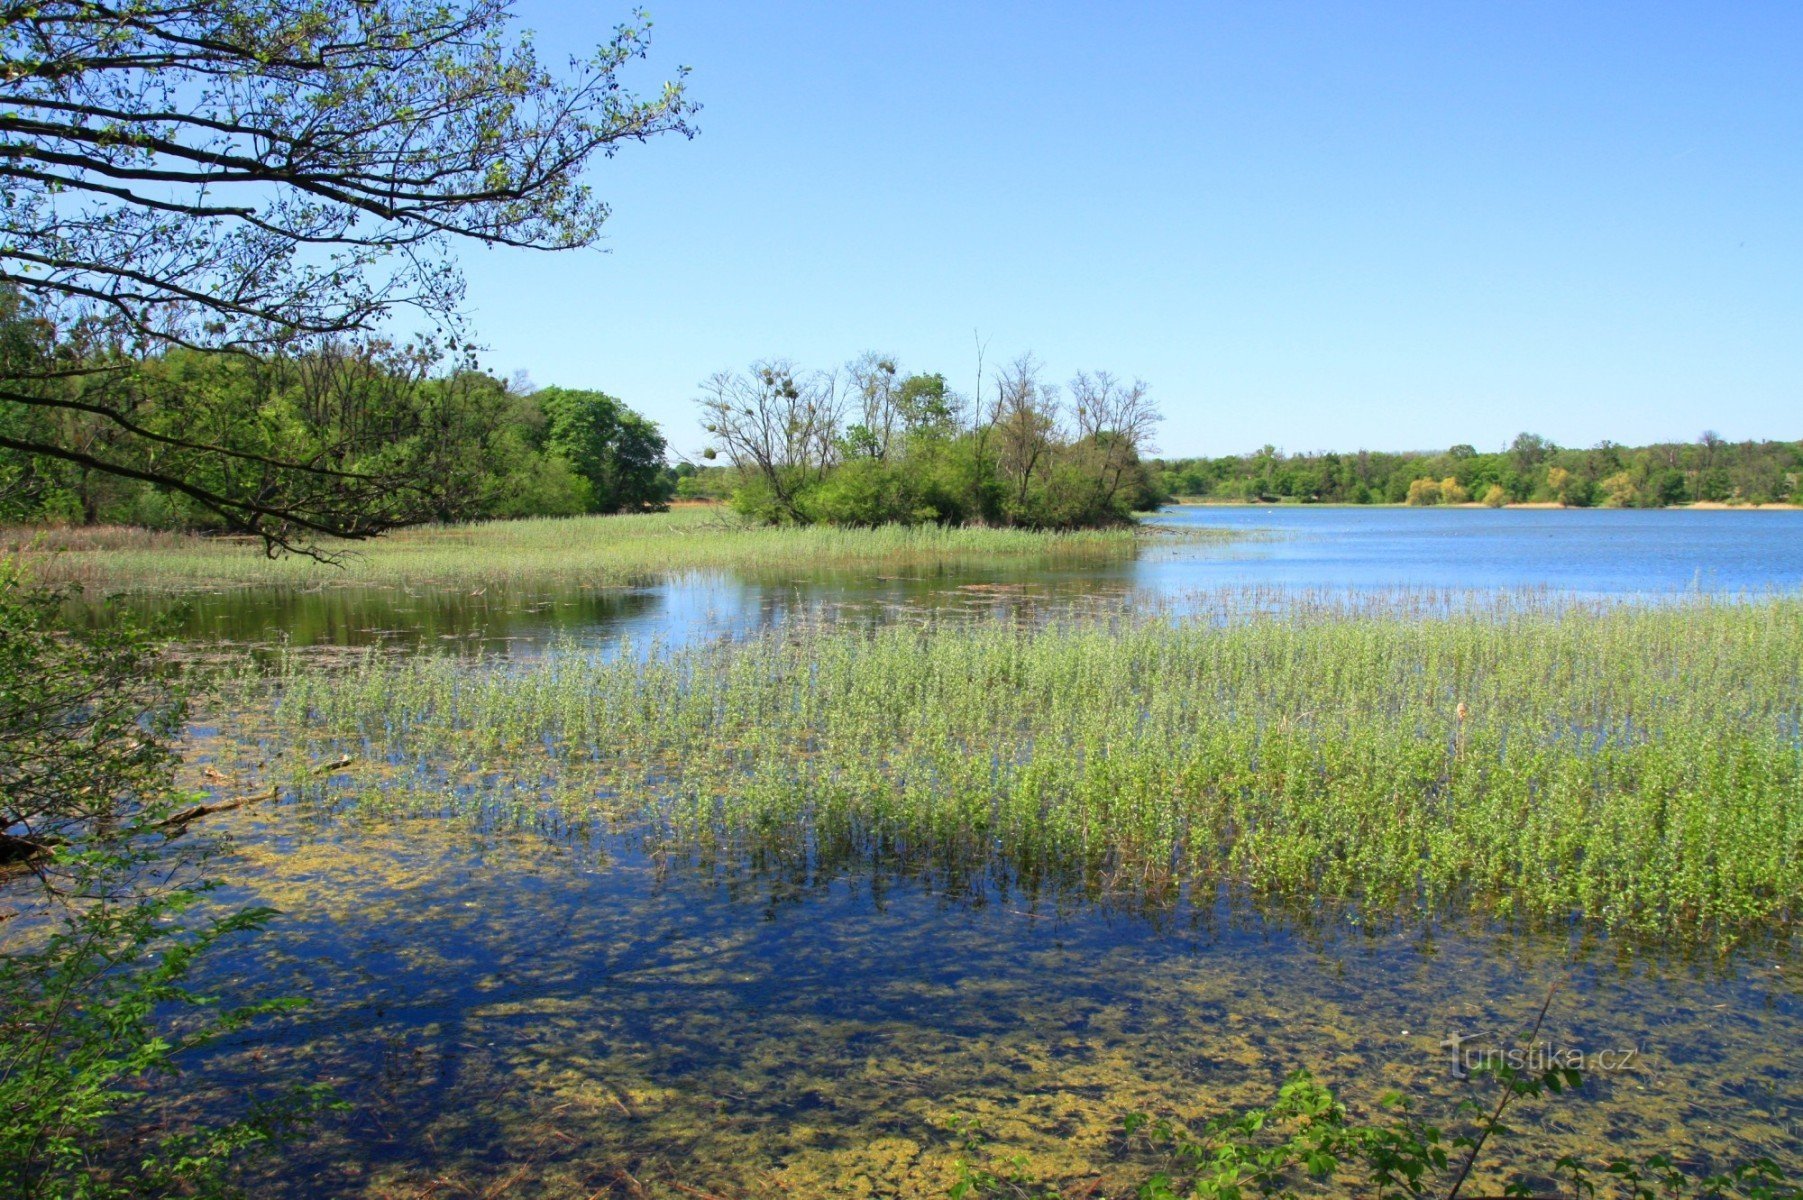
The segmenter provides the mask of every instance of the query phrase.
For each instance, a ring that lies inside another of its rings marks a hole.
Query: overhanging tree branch
[[[434,494],[431,481],[408,479],[431,455],[400,463],[384,421],[301,430],[304,454],[233,443],[239,426],[202,406],[195,419],[223,424],[222,435],[199,437],[183,426],[180,392],[164,394],[157,423],[139,420],[131,402],[79,379],[81,354],[145,363],[179,348],[230,349],[263,357],[315,354],[325,338],[374,336],[403,305],[418,310],[460,348],[462,283],[451,248],[461,239],[537,250],[593,246],[608,212],[582,174],[623,145],[693,132],[682,70],[646,99],[627,91],[621,76],[647,53],[648,22],[638,13],[587,59],[553,71],[513,25],[512,0],[223,0],[110,4],[51,0],[0,6],[0,258],[0,403],[6,448],[169,488],[239,527],[283,543],[289,533],[359,537],[430,515],[401,502]],[[360,486],[379,479],[388,490],[381,498],[339,494],[322,508],[314,477]],[[93,452],[92,418],[106,423],[115,454]]]

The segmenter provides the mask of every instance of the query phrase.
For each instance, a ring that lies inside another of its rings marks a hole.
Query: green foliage
[[[630,410],[617,399],[597,391],[547,388],[532,394],[546,418],[543,448],[564,462],[589,485],[587,512],[639,511],[664,506],[670,497],[670,485],[664,476],[665,443],[655,424]]]
[[[1723,442],[1708,433],[1696,443],[1627,448],[1606,442],[1587,450],[1563,449],[1533,434],[1523,434],[1505,451],[1481,454],[1469,446],[1456,446],[1441,454],[1364,452],[1285,455],[1270,447],[1250,455],[1154,461],[1150,466],[1166,495],[1222,500],[1429,504],[1454,501],[1448,483],[1486,503],[1540,501],[1579,506],[1656,507],[1700,501],[1742,503],[1797,502],[1803,495],[1803,442]]]
[[[1126,1137],[1159,1153],[1168,1164],[1136,1189],[1140,1200],[1299,1200],[1302,1196],[1365,1195],[1378,1200],[1453,1200],[1463,1194],[1486,1147],[1504,1130],[1503,1117],[1514,1100],[1577,1092],[1583,1080],[1580,1070],[1563,1066],[1533,1075],[1503,1064],[1484,1071],[1494,1078],[1499,1095],[1487,1108],[1466,1100],[1457,1111],[1465,1123],[1455,1132],[1418,1119],[1406,1097],[1391,1090],[1379,1099],[1384,1114],[1372,1121],[1355,1121],[1333,1091],[1302,1069],[1290,1075],[1272,1105],[1220,1117],[1193,1131],[1163,1119],[1133,1113],[1125,1122]],[[1801,1195],[1772,1161],[1763,1158],[1721,1173],[1697,1175],[1682,1170],[1669,1156],[1655,1155],[1641,1161],[1614,1157],[1597,1167],[1570,1156],[1514,1173],[1503,1194],[1524,1197],[1546,1194],[1533,1181],[1550,1178],[1561,1196],[1596,1196],[1601,1182],[1608,1193],[1637,1200],[1783,1200]],[[976,1195],[1003,1195],[993,1189]]]
[[[172,784],[176,758],[167,743],[185,715],[185,696],[159,668],[155,641],[121,617],[103,630],[64,630],[57,624],[62,596],[26,587],[13,564],[0,564],[0,853],[11,902],[27,906],[0,919],[15,922],[0,960],[0,1195],[73,1198],[222,1194],[230,1166],[247,1150],[290,1133],[330,1101],[321,1090],[304,1087],[253,1105],[243,1118],[214,1125],[161,1131],[157,1091],[204,1045],[292,1002],[272,1001],[225,1009],[185,983],[199,957],[265,924],[272,915],[266,908],[202,916],[199,903],[211,886],[167,840],[185,823],[178,810],[192,799]]]
[[[650,98],[636,98],[624,77],[648,52],[648,22],[636,13],[589,53],[545,63],[507,0],[340,2],[250,0],[109,6],[55,0],[8,7],[0,21],[0,95],[9,134],[0,166],[0,324],[0,484],[25,497],[27,515],[92,521],[147,483],[182,497],[228,527],[294,546],[321,535],[360,538],[405,524],[468,515],[488,458],[470,451],[485,435],[449,440],[435,417],[466,416],[485,386],[456,396],[470,374],[463,277],[453,247],[458,241],[556,251],[594,244],[610,210],[582,179],[585,164],[662,134],[693,135],[680,68]],[[335,388],[323,407],[272,404],[273,388],[256,386],[248,402],[221,403],[210,386],[156,386],[174,358],[202,349],[223,354],[207,374],[250,374],[383,348],[373,331],[397,326],[402,310],[424,318],[439,351],[459,359],[439,387],[392,389],[421,427],[347,418]]]
[[[998,377],[993,404],[973,406],[950,392],[941,374],[901,376],[893,359],[871,353],[848,365],[849,400],[837,372],[802,372],[786,360],[761,361],[744,373],[721,372],[704,384],[704,427],[716,443],[706,455],[726,454],[737,474],[732,507],[746,516],[771,523],[810,523],[858,526],[923,523],[1001,525],[1034,529],[1071,530],[1129,523],[1134,512],[1154,506],[1165,498],[1139,459],[1159,418],[1142,382],[1124,388],[1107,373],[1079,374],[1071,383],[1072,403],[1064,406],[1029,355]]]
[[[675,483],[664,464],[664,442],[655,425],[604,393],[554,389],[519,395],[493,376],[453,362],[444,370],[431,347],[332,345],[293,357],[268,359],[176,349],[139,361],[120,360],[55,385],[71,404],[93,400],[129,410],[134,434],[104,414],[56,406],[31,407],[0,400],[0,418],[38,441],[76,441],[152,478],[134,479],[50,457],[0,449],[0,519],[77,524],[119,523],[155,528],[222,529],[234,524],[232,516],[153,476],[176,476],[208,495],[251,493],[271,462],[311,464],[306,471],[284,467],[273,476],[288,493],[295,517],[322,523],[363,520],[386,524],[639,510],[664,505]]]
[[[806,521],[835,525],[873,527],[888,524],[910,524],[938,518],[938,512],[922,501],[913,475],[900,465],[872,458],[851,458],[814,486],[801,492],[797,502]]]
[[[53,918],[54,928],[34,949],[0,956],[0,1193],[20,1200],[232,1194],[227,1182],[234,1163],[257,1146],[290,1137],[332,1101],[324,1088],[301,1087],[255,1102],[243,1117],[217,1124],[157,1134],[158,1085],[167,1086],[197,1050],[267,1014],[295,1007],[299,1001],[267,1001],[228,1009],[186,985],[196,960],[230,939],[259,929],[275,914],[253,908],[199,923],[183,919],[207,888],[197,884],[150,895],[77,902]],[[145,851],[110,849],[58,850],[50,867],[86,894],[113,892],[121,876],[144,866]],[[166,805],[144,809],[145,816],[169,815]]]
[[[123,618],[102,628],[71,637],[61,626],[62,593],[27,588],[14,564],[0,560],[0,750],[0,862],[29,863],[54,847],[86,844],[99,829],[143,819],[137,813],[166,794],[176,758],[165,740],[178,731],[186,710],[183,692],[158,672],[146,633]],[[130,836],[130,824],[111,836]]]

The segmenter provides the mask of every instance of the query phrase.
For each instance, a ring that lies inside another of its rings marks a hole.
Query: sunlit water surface
[[[360,816],[341,786],[233,817],[232,900],[273,903],[285,915],[248,955],[220,961],[226,988],[308,995],[313,1005],[266,1041],[241,1038],[195,1078],[331,1080],[356,1107],[288,1157],[260,1188],[291,1196],[942,1196],[955,1180],[953,1119],[979,1121],[997,1154],[1023,1153],[1037,1176],[1124,1184],[1119,1120],[1136,1108],[1193,1119],[1268,1100],[1287,1071],[1304,1066],[1366,1108],[1385,1087],[1411,1090],[1429,1117],[1445,1117],[1473,1085],[1454,1077],[1448,1034],[1504,1035],[1528,1023],[1556,984],[1544,1038],[1560,1048],[1633,1054],[1626,1070],[1592,1075],[1583,1101],[1559,1101],[1499,1160],[1671,1149],[1705,1165],[1763,1153],[1803,1171],[1803,965],[1783,943],[1698,953],[1486,928],[1362,928],[1346,915],[1229,913],[1208,897],[1149,907],[1122,896],[1023,895],[1000,882],[900,875],[879,863],[699,862],[651,854],[633,830],[499,829],[467,816]],[[637,651],[754,631],[789,620],[1035,619],[1157,605],[1205,609],[1218,588],[1258,603],[1406,588],[1447,595],[1521,588],[1652,601],[1697,590],[1749,595],[1803,584],[1803,513],[1437,512],[1341,509],[1184,508],[1160,519],[1247,532],[1230,547],[1151,541],[1137,559],[1086,572],[973,571],[893,578],[688,576],[624,590],[500,596],[344,588],[190,596],[189,636],[246,643],[539,652],[552,645]],[[228,720],[197,749],[231,776],[218,790],[252,786],[263,747]]]
[[[799,619],[865,623],[934,619],[1038,618],[1129,609],[1206,609],[1220,592],[1259,596],[1271,604],[1299,595],[1346,597],[1405,589],[1432,594],[1533,590],[1586,597],[1656,600],[1700,592],[1734,595],[1793,590],[1803,585],[1803,511],[1506,510],[1227,506],[1181,506],[1165,509],[1152,523],[1174,535],[1197,529],[1231,531],[1232,542],[1149,536],[1135,557],[1084,566],[961,566],[893,574],[832,570],[752,575],[696,571],[626,587],[484,588],[345,587],[323,566],[313,588],[200,591],[181,595],[184,638],[213,643],[531,652],[554,640],[607,649],[623,643],[646,649],[751,632]]]

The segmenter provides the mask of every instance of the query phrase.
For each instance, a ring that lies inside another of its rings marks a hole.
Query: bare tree
[[[880,461],[888,458],[897,436],[905,427],[906,415],[902,410],[900,381],[895,357],[870,351],[848,364],[846,374],[850,392],[859,406],[859,422],[849,433],[857,451]]]
[[[1112,506],[1129,473],[1136,469],[1141,455],[1155,449],[1151,439],[1162,415],[1149,398],[1149,385],[1140,379],[1127,386],[1106,371],[1092,373],[1078,372],[1069,384],[1071,407],[1079,441],[1088,444],[1099,458],[1096,465],[1096,499],[1102,506]]]
[[[1017,512],[1025,507],[1031,485],[1037,476],[1050,468],[1052,456],[1061,440],[1059,427],[1060,409],[1056,385],[1043,382],[1040,362],[1030,353],[1018,358],[998,374],[988,423],[989,435],[994,438],[997,468]]]
[[[845,407],[835,372],[800,372],[789,359],[756,362],[746,373],[720,372],[703,383],[699,401],[704,411],[704,427],[717,444],[704,453],[710,458],[723,451],[734,466],[765,481],[780,517],[798,518],[797,498],[809,485],[818,481],[835,462]]]

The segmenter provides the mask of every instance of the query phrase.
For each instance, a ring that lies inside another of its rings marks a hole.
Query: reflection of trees
[[[512,638],[541,644],[563,633],[603,631],[650,616],[662,603],[660,592],[649,589],[574,589],[523,592],[489,586],[478,591],[442,588],[414,592],[393,588],[365,587],[249,589],[137,601],[138,611],[172,613],[176,618],[176,637],[182,641],[251,644],[285,643],[295,647],[355,647],[384,645],[430,649],[461,646],[489,649]]]
[[[261,895],[293,914],[269,939],[268,973],[316,998],[273,1052],[340,1081],[357,1111],[263,1191],[332,1195],[353,1190],[348,1163],[425,1177],[504,1179],[524,1165],[587,1180],[589,1191],[612,1186],[616,1168],[652,1185],[672,1177],[712,1189],[825,1147],[903,1136],[931,1149],[945,1144],[932,1115],[986,1106],[1049,1138],[1116,1133],[1121,1112],[1149,1090],[1173,1106],[1230,1107],[1242,1090],[1255,1098],[1298,1062],[1375,1089],[1413,1079],[1422,1095],[1451,1100],[1438,1053],[1372,1070],[1368,1044],[1435,1013],[1486,1026],[1515,1018],[1514,997],[1573,957],[1565,937],[1495,939],[1454,934],[1402,942],[1329,923],[1305,938],[1210,903],[1142,914],[995,874],[913,864],[905,846],[829,838],[642,856],[637,834],[599,835],[591,824],[541,825],[538,835],[431,819],[330,829],[313,850],[268,862]],[[1700,1094],[1739,1094],[1749,1076],[1776,1081],[1782,1068],[1756,1057],[1761,1036],[1782,1048],[1791,1019],[1781,1012],[1726,1028],[1711,1003],[1734,994],[1709,981],[1634,969],[1611,975],[1613,946],[1596,944],[1570,1037],[1588,1046],[1655,1037],[1703,1050],[1677,1069]],[[1663,1100],[1637,1091],[1596,1107],[1600,1113],[1649,1111]],[[816,1109],[832,1123],[826,1140],[797,1135]],[[1559,1132],[1567,1143],[1599,1140],[1595,1127]],[[271,1067],[243,1062],[246,1080]]]

